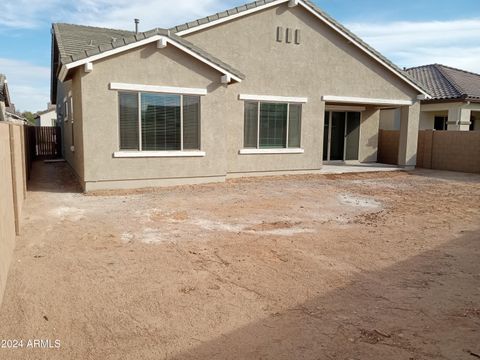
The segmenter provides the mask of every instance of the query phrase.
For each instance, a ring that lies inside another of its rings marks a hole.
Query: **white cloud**
[[[124,29],[134,29],[133,18],[141,18],[141,30],[149,30],[156,27],[168,27],[208,15],[217,11],[226,9],[236,4],[242,3],[242,0],[176,0],[173,5],[171,1],[153,0],[141,0],[137,1],[125,0],[79,0],[75,1],[55,0],[6,0],[7,4],[2,9],[2,15],[0,19],[0,25],[9,28],[31,29],[54,22],[66,22]]]
[[[0,58],[0,68],[2,73],[6,74],[11,98],[17,109],[23,111],[28,110],[34,112],[45,108],[49,99],[50,75],[50,69],[47,67],[37,66],[25,61],[21,61],[13,59],[4,58]]]
[[[354,23],[347,25],[350,29],[368,43],[399,65],[408,67],[434,63],[439,63],[472,71],[480,72],[480,46],[478,40],[480,36],[480,19],[465,19],[463,20],[419,22],[397,22],[372,24],[368,23]]]

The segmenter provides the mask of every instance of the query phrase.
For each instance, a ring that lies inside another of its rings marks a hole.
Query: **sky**
[[[52,22],[63,22],[133,30],[133,18],[141,18],[140,31],[158,27],[169,27],[244,4],[250,0],[175,0],[175,7],[171,1],[156,0],[2,0],[0,23],[0,73],[6,73],[12,100],[20,111],[36,111],[45,109],[49,100],[51,41],[50,31]],[[404,0],[400,1],[376,0],[313,0],[316,4],[402,68],[434,63],[439,63],[480,73],[480,0]]]

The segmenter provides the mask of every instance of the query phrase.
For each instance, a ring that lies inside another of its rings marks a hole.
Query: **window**
[[[245,104],[244,144],[244,148],[268,149],[291,148],[300,148],[301,144],[301,117],[302,107],[300,104],[284,103],[256,102],[248,101]]]
[[[447,126],[448,118],[447,116],[435,116],[434,119],[434,129],[437,130],[441,131],[443,130],[447,130],[448,124]]]
[[[119,92],[119,120],[120,150],[143,151],[167,151],[190,150],[200,150],[200,96],[150,93]]]

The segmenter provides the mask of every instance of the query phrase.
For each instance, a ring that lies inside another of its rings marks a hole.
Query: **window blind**
[[[134,93],[119,93],[120,117],[120,150],[139,150],[138,116],[138,94]]]
[[[288,147],[293,148],[300,148],[301,144],[301,114],[302,106],[299,104],[289,104],[289,126],[288,143]]]
[[[257,148],[258,126],[258,102],[245,102],[245,109],[244,114],[245,112],[244,129],[244,148]]]
[[[181,139],[180,96],[178,95],[141,93],[142,124],[142,151],[148,151],[181,150]]]
[[[188,96],[184,95],[183,98],[183,148],[187,150],[198,150],[200,147],[200,96]]]
[[[286,148],[287,109],[289,104],[280,103],[260,103],[260,148]]]

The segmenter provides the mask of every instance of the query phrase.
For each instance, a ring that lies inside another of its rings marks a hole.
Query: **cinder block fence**
[[[0,122],[0,305],[2,301],[7,279],[8,270],[11,263],[16,237],[20,232],[20,221],[24,201],[26,197],[27,183],[27,160],[26,127],[22,125],[4,122]]]
[[[423,130],[419,132],[417,156],[417,167],[431,169],[455,171],[473,173],[480,173],[480,131],[445,131]],[[379,150],[378,161],[383,163],[392,164],[397,164],[399,131],[394,131],[380,130],[379,137]]]

